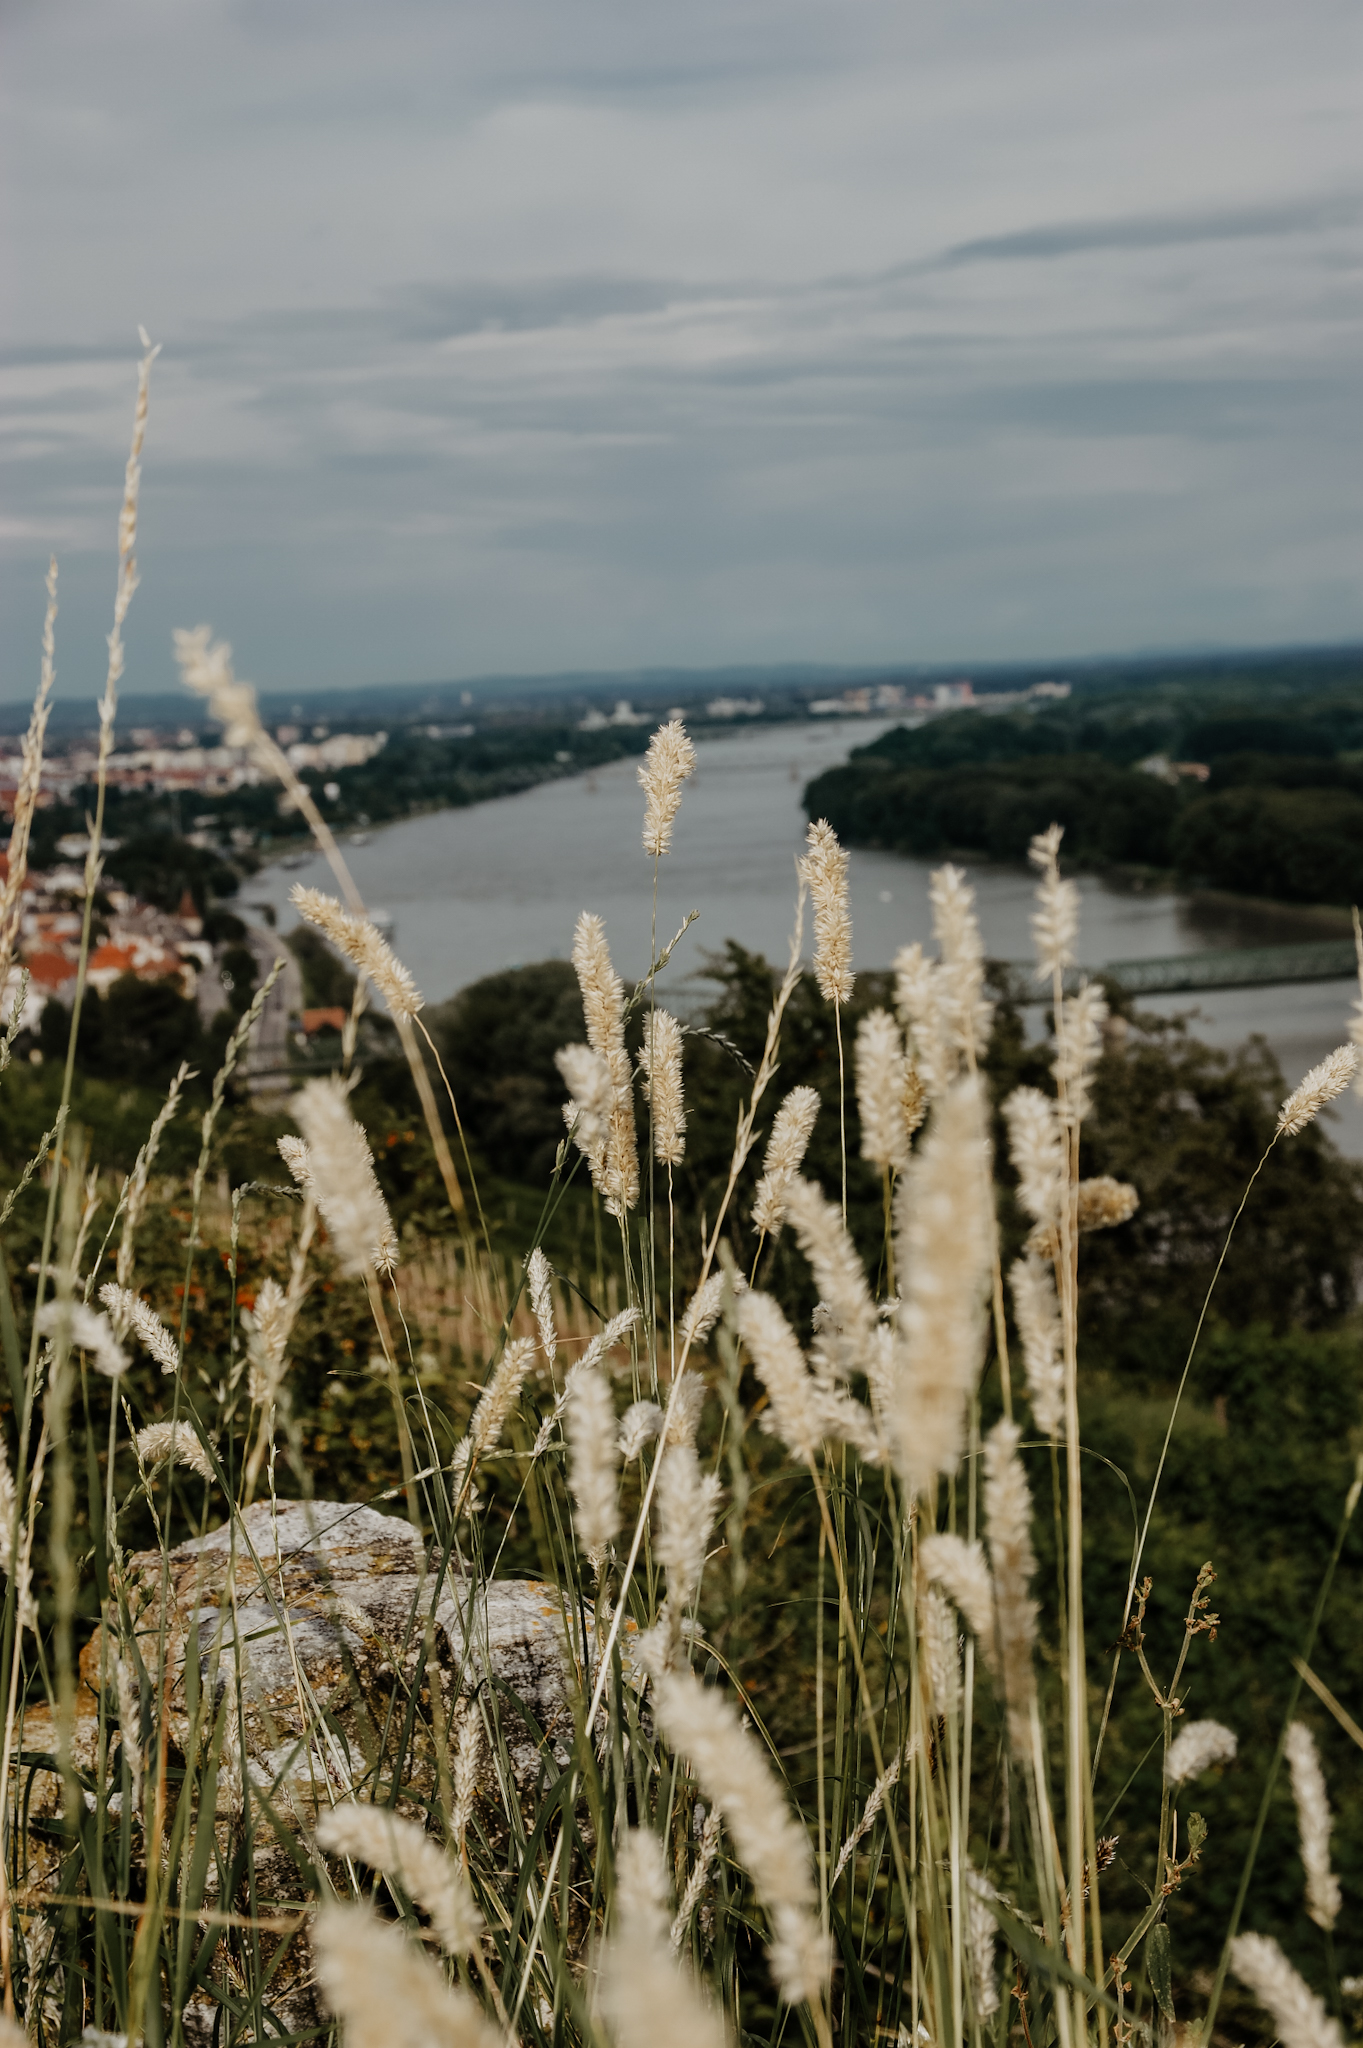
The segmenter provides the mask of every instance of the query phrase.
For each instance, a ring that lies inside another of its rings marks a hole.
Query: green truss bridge
[[[1099,968],[1069,971],[1066,976],[1066,991],[1071,994],[1083,978],[1116,981],[1128,995],[1170,994],[1356,978],[1359,968],[1352,938],[1256,948],[1207,951],[1173,956],[1111,962]],[[1019,978],[1031,980],[1032,1001],[1047,1002],[1050,991],[1036,985],[1031,968],[1019,965],[1013,970]]]

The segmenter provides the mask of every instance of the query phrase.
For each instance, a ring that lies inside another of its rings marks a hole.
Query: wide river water
[[[604,916],[616,966],[628,981],[643,973],[649,960],[653,864],[641,848],[642,797],[633,760],[469,808],[434,813],[377,830],[368,843],[343,849],[368,905],[392,918],[392,941],[429,1001],[438,1001],[496,969],[569,954],[576,917],[585,908]],[[703,994],[703,956],[731,937],[779,962],[786,958],[795,899],[794,864],[806,830],[800,794],[809,778],[886,729],[882,722],[838,721],[741,730],[697,744],[698,769],[684,790],[672,851],[660,865],[656,931],[664,943],[690,909],[700,911],[663,978],[679,1007]],[[1087,965],[1329,935],[1307,914],[1158,891],[1132,891],[1085,876],[1079,957]],[[1193,1031],[1214,1045],[1233,1046],[1256,1030],[1268,1039],[1290,1083],[1345,1038],[1354,984],[1346,981],[1147,998],[1143,1006],[1166,1014],[1195,1012]],[[854,953],[858,967],[887,967],[901,944],[932,937],[925,861],[855,850],[850,858]],[[981,864],[972,871],[986,951],[993,957],[1026,961],[1033,879],[1022,869]],[[246,904],[272,905],[283,930],[296,921],[286,899],[294,881],[334,888],[320,855],[294,868],[267,867],[249,885]],[[1363,1104],[1348,1096],[1333,1121],[1333,1136],[1349,1153],[1363,1157]]]

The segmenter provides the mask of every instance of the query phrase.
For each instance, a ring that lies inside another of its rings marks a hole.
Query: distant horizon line
[[[831,682],[921,680],[945,677],[1004,678],[1069,670],[1081,675],[1109,668],[1156,668],[1184,662],[1215,663],[1245,661],[1257,664],[1285,658],[1320,660],[1363,654],[1363,638],[1334,641],[1295,641],[1250,645],[1211,643],[1068,656],[885,661],[844,664],[828,661],[773,661],[703,665],[663,664],[609,668],[589,667],[547,671],[512,671],[417,679],[396,678],[359,684],[299,683],[258,688],[260,702],[277,705],[289,699],[330,698],[358,699],[374,695],[465,692],[511,695],[519,691],[591,694],[630,687],[662,693],[686,685],[716,688],[720,683],[745,681],[810,688]],[[139,705],[195,704],[189,694],[175,690],[133,690],[120,696],[120,719]],[[88,702],[93,717],[97,697],[58,688],[51,699],[54,709]],[[0,717],[31,705],[32,695],[0,699]]]

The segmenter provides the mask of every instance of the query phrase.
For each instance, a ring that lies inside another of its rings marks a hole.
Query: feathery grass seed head
[[[601,1185],[610,1213],[619,1216],[636,1204],[640,1189],[633,1103],[632,1072],[624,1035],[624,990],[613,968],[602,919],[585,911],[579,918],[574,937],[572,958],[582,997],[588,1044],[606,1063],[609,1073],[611,1100],[601,1168]]]
[[[950,1533],[930,1533],[922,1538],[919,1548],[920,1565],[926,1582],[939,1585],[954,1604],[969,1629],[976,1637],[989,1669],[997,1670],[994,1582],[983,1546],[978,1540],[968,1541]]]
[[[606,1156],[614,1098],[609,1065],[603,1057],[585,1044],[570,1044],[557,1050],[554,1061],[569,1091],[570,1100],[563,1106],[563,1117],[579,1150],[587,1159],[593,1184],[599,1193],[605,1193]]]
[[[542,1249],[537,1244],[531,1252],[526,1263],[526,1283],[532,1312],[537,1324],[541,1346],[547,1363],[553,1364],[558,1349],[552,1294],[552,1269]]]
[[[290,1134],[286,1134],[277,1140],[277,1148],[291,1176],[297,1185],[306,1191],[314,1190],[314,1181],[308,1148],[304,1141]]]
[[[807,835],[807,852],[800,862],[800,872],[814,905],[815,944],[814,975],[822,997],[837,1006],[848,1004],[853,993],[852,936],[848,886],[848,854],[825,819],[810,823]]]
[[[693,1446],[679,1445],[664,1450],[655,1491],[656,1531],[653,1554],[667,1572],[667,1604],[678,1611],[691,1603],[700,1585],[708,1542],[721,1494],[720,1482],[714,1474],[703,1474]]]
[[[390,946],[370,920],[346,908],[338,900],[317,889],[295,884],[290,893],[290,901],[304,919],[316,927],[379,989],[394,1017],[413,1017],[423,1006],[423,1000],[408,969],[395,957]]]
[[[275,1400],[283,1377],[287,1345],[295,1317],[295,1305],[282,1287],[272,1278],[267,1278],[258,1290],[253,1308],[242,1313],[248,1333],[248,1356],[250,1368],[248,1391],[253,1402],[264,1407]]]
[[[753,1228],[773,1236],[779,1233],[785,1214],[785,1201],[790,1187],[803,1162],[822,1100],[814,1088],[802,1085],[790,1091],[783,1100],[774,1119],[763,1162],[763,1173],[754,1199]]]
[[[1023,1207],[1036,1223],[1048,1227],[1055,1223],[1067,1180],[1067,1151],[1056,1100],[1034,1087],[1020,1087],[1010,1092],[1002,1107],[1009,1134],[1009,1157],[1018,1178],[1018,1197]]]
[[[1078,937],[1080,900],[1077,885],[1060,877],[1057,858],[1064,828],[1054,823],[1045,832],[1032,838],[1028,858],[1041,875],[1037,890],[1037,908],[1031,920],[1034,945],[1037,958],[1036,979],[1042,982],[1051,981],[1075,962],[1074,947]]]
[[[345,1087],[331,1079],[315,1079],[306,1083],[289,1107],[307,1142],[313,1190],[318,1208],[348,1272],[391,1272],[396,1263],[399,1243],[376,1174],[368,1139],[348,1110]]]
[[[616,1850],[612,1932],[602,1953],[599,1981],[600,2006],[618,2048],[725,2048],[726,2035],[721,2015],[712,2008],[690,1974],[675,1959],[669,1938],[666,1876],[661,1845],[647,1829],[627,1828]]]
[[[705,1383],[696,1372],[686,1372],[673,1383],[663,1421],[663,1446],[695,1446],[706,1393]]]
[[[769,1408],[762,1418],[763,1426],[779,1436],[798,1457],[813,1459],[825,1433],[816,1383],[810,1376],[800,1345],[779,1305],[767,1294],[751,1290],[738,1303],[738,1328],[769,1398]]]
[[[182,1465],[194,1471],[206,1480],[212,1481],[215,1475],[212,1464],[196,1432],[188,1422],[160,1422],[149,1425],[138,1431],[135,1440],[137,1454],[142,1463],[149,1468],[169,1463]]]
[[[1109,1010],[1102,991],[1085,981],[1074,996],[1066,999],[1057,1007],[1055,1043],[1056,1053],[1052,1068],[1060,1093],[1060,1118],[1072,1129],[1089,1114],[1091,1076],[1102,1048],[1102,1028]]]
[[[1252,1933],[1236,1936],[1230,1947],[1230,1969],[1253,1993],[1260,2004],[1271,2014],[1283,2048],[1344,2048],[1344,2031],[1287,1960],[1278,1944],[1270,1937]]]
[[[467,1435],[480,1456],[486,1456],[500,1441],[508,1418],[535,1363],[537,1344],[534,1338],[518,1337],[507,1342],[473,1412]]]
[[[12,821],[7,854],[7,874],[0,888],[0,990],[6,986],[10,964],[20,932],[23,914],[22,896],[27,871],[32,822],[41,794],[43,753],[55,676],[55,621],[57,613],[57,563],[54,555],[49,562],[40,680],[22,747],[19,777],[13,798]]]
[[[949,864],[931,873],[929,893],[940,956],[938,982],[944,1023],[954,1054],[968,1062],[980,1056],[988,1039],[992,1022],[992,1007],[983,999],[984,951],[975,908],[975,896],[962,871]]]
[[[711,1273],[689,1302],[683,1314],[680,1327],[680,1336],[683,1349],[688,1350],[703,1343],[717,1322],[723,1305],[726,1277],[723,1271]],[[735,1274],[734,1281],[735,1292],[742,1292],[746,1284],[741,1275]]]
[[[686,1761],[710,1801],[720,1809],[737,1851],[768,1914],[773,1937],[768,1951],[781,1997],[788,2002],[820,1998],[828,1979],[831,1958],[820,1925],[810,1846],[804,1828],[797,1823],[755,1737],[743,1725],[733,1705],[714,1688],[703,1686],[689,1671],[676,1669],[656,1680],[655,1713],[665,1739]]]
[[[928,1131],[901,1182],[897,1198],[897,1271],[907,1276],[898,1317],[898,1362],[893,1423],[897,1458],[906,1486],[914,1494],[955,1469],[962,1451],[965,1406],[979,1379],[986,1336],[984,1308],[992,1270],[992,1189],[979,1083],[973,1076],[956,1083],[939,1101]]]
[[[958,1711],[961,1698],[961,1672],[960,1635],[953,1606],[936,1585],[928,1586],[919,1608],[919,1631],[927,1672],[933,1712],[937,1717],[950,1718]]]
[[[130,1328],[135,1331],[145,1348],[167,1374],[175,1372],[180,1365],[180,1354],[174,1339],[153,1309],[137,1295],[113,1282],[106,1282],[100,1289],[99,1298],[108,1310],[114,1327],[120,1335]]]
[[[694,772],[695,750],[680,720],[674,719],[658,728],[651,738],[645,760],[635,772],[646,796],[643,844],[645,852],[657,858],[670,850],[673,824],[680,804],[682,783]]]
[[[1287,1734],[1286,1751],[1298,1821],[1301,1857],[1305,1872],[1308,1916],[1322,1929],[1332,1931],[1342,1906],[1340,1883],[1330,1865],[1330,1837],[1334,1824],[1315,1738],[1304,1722],[1292,1721]]]
[[[868,1013],[858,1024],[855,1053],[855,1068],[862,1157],[886,1170],[901,1172],[908,1162],[910,1133],[905,1112],[909,1072],[900,1029],[890,1013],[879,1008]]]
[[[1022,1345],[1028,1399],[1038,1431],[1055,1439],[1063,1427],[1064,1405],[1063,1329],[1051,1266],[1033,1252],[1013,1263],[1009,1275],[1017,1326]]]
[[[210,626],[202,625],[194,629],[175,629],[172,639],[183,685],[207,701],[210,715],[224,726],[223,743],[230,748],[257,750],[266,739],[259,715],[255,686],[237,680],[233,671],[231,645],[224,641],[213,642]]]
[[[1278,1130],[1284,1135],[1295,1135],[1312,1122],[1323,1108],[1338,1097],[1348,1085],[1359,1065],[1358,1048],[1350,1044],[1338,1048],[1310,1070],[1283,1103],[1278,1116]]]
[[[998,2011],[1000,2000],[995,1956],[998,1926],[987,1901],[997,1896],[994,1889],[980,1873],[966,1866],[967,1945],[971,1968],[975,2018],[981,2024],[988,2022]]]
[[[1140,1200],[1137,1190],[1131,1184],[1120,1182],[1111,1176],[1103,1175],[1080,1181],[1077,1190],[1077,1228],[1082,1233],[1116,1227],[1130,1220],[1139,1208]]]
[[[991,1430],[984,1444],[984,1501],[998,1635],[998,1653],[1008,1711],[1010,1738],[1015,1756],[1029,1754],[1031,1706],[1035,1690],[1033,1655],[1037,1606],[1028,1593],[1036,1562],[1031,1543],[1031,1497],[1018,1453],[1021,1432],[1016,1423],[1001,1419]]]
[[[416,1904],[428,1914],[447,1954],[467,1954],[477,1945],[483,1929],[482,1917],[475,1905],[462,1869],[420,1826],[382,1806],[351,1800],[321,1812],[315,1829],[319,1845],[330,1854],[360,1860],[396,1879]]]
[[[1216,1765],[1232,1762],[1237,1754],[1238,1740],[1231,1728],[1212,1720],[1186,1722],[1170,1745],[1166,1759],[1165,1772],[1170,1784],[1181,1785]]]
[[[954,1079],[960,1064],[950,1020],[950,1001],[940,964],[926,955],[920,941],[899,949],[894,961],[897,1014],[905,1032],[910,1061],[928,1100],[935,1100]]]
[[[621,1420],[617,1441],[622,1462],[628,1463],[639,1456],[644,1448],[661,1433],[664,1418],[663,1410],[655,1401],[640,1400],[632,1404],[625,1412]]]
[[[569,1481],[576,1508],[575,1522],[578,1542],[600,1577],[604,1566],[606,1549],[620,1529],[617,1471],[616,1421],[609,1383],[598,1367],[575,1368],[566,1411],[569,1448]]]
[[[825,1352],[831,1352],[842,1375],[865,1369],[864,1358],[878,1319],[863,1265],[836,1204],[827,1200],[818,1186],[797,1176],[790,1186],[786,1202],[787,1215],[812,1271],[823,1303],[830,1312],[823,1335]]]
[[[317,1979],[330,2010],[344,2021],[346,2048],[506,2048],[505,2036],[488,2021],[477,2002],[465,1990],[447,1985],[440,1971],[398,1927],[378,1919],[366,1906],[333,1904],[322,1908],[313,1925],[312,1942]]]
[[[91,1309],[85,1303],[52,1299],[43,1305],[35,1319],[38,1332],[56,1343],[64,1334],[69,1348],[87,1350],[96,1369],[107,1378],[116,1379],[128,1369],[129,1360],[115,1339],[108,1317]]]
[[[639,1069],[643,1078],[645,1099],[650,1104],[654,1155],[659,1162],[675,1167],[684,1159],[686,1121],[682,1067],[682,1027],[675,1017],[659,1008],[644,1017],[644,1040],[639,1055]]]

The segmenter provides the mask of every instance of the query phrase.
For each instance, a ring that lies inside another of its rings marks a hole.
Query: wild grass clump
[[[970,883],[952,866],[932,877],[936,949],[901,953],[893,1003],[861,1018],[852,1051],[862,1153],[883,1188],[882,1240],[866,1260],[849,1232],[842,1012],[854,996],[846,855],[825,822],[810,828],[789,954],[745,1079],[720,1191],[679,1253],[675,1177],[686,1164],[688,1029],[654,999],[665,946],[627,983],[599,918],[584,910],[572,944],[587,1041],[560,1048],[564,1128],[540,1217],[510,1275],[492,1248],[470,1152],[412,980],[369,921],[336,845],[207,628],[179,636],[184,677],[311,822],[340,893],[299,892],[298,907],[360,970],[337,1073],[298,1090],[276,1180],[213,1190],[221,1111],[270,982],[236,1028],[201,1115],[177,1300],[148,1301],[138,1273],[161,1136],[184,1108],[184,1070],[111,1204],[69,1107],[133,552],[151,349],[143,362],[124,509],[75,1014],[60,1111],[29,1169],[46,1197],[39,1254],[1,1331],[11,1402],[0,1480],[3,1556],[0,1957],[5,2015],[42,2041],[497,2043],[897,2042],[1038,2047],[1212,2037],[1231,1976],[1288,2044],[1345,2039],[1331,1950],[1296,1967],[1270,1935],[1242,1924],[1262,1828],[1284,1759],[1298,1815],[1306,1908],[1327,1943],[1341,1912],[1330,1793],[1300,1695],[1363,1475],[1330,1511],[1336,1531],[1276,1746],[1266,1757],[1187,1703],[1217,1630],[1209,1564],[1188,1588],[1175,1656],[1154,1655],[1147,1553],[1200,1320],[1121,1573],[1120,1610],[1089,1619],[1079,1295],[1086,1240],[1137,1215],[1136,1187],[1083,1166],[1106,1004],[1098,988],[1065,991],[1078,940],[1078,893],[1060,871],[1058,827],[1038,837],[1037,973],[1052,996],[1048,1086],[1018,1088],[1002,1106],[1008,1161],[1029,1234],[1006,1270],[986,1065],[993,1022]],[[368,1501],[339,1501],[302,1399],[309,1296],[348,1288],[391,1412],[399,1463]],[[448,1241],[407,1266],[354,1097],[356,1024],[372,991],[394,1019],[453,1221]],[[774,1740],[738,1648],[759,1487],[813,1531],[787,1597],[814,1612],[812,1658],[791,1660],[807,1739]],[[1262,1798],[1215,1974],[1195,1982],[1174,1953],[1170,1911],[1219,1851],[1195,1805],[1199,1779],[1232,1769],[1254,1773]],[[1159,1782],[1135,1913],[1104,1900],[1132,1783],[1098,1799],[1115,1695],[1133,1667],[1158,1716]],[[814,900],[814,976],[838,1046],[839,1186],[804,1177],[819,1095],[779,1084],[786,1013],[801,982],[806,896]],[[217,1202],[232,1287],[253,1217],[267,1216],[275,1265],[219,1339],[193,1327],[207,1213]],[[590,1180],[621,1296],[554,1270],[544,1247],[571,1184]],[[692,747],[670,723],[641,769],[655,918]],[[1349,1083],[1358,1055],[1346,1046],[1288,1096],[1230,1231],[1267,1161]],[[55,657],[52,604],[0,923],[12,927]],[[433,1323],[475,1382],[451,1393],[422,1346]],[[818,1300],[811,1317],[773,1283],[778,1239]],[[19,977],[5,1059],[25,1002]]]

